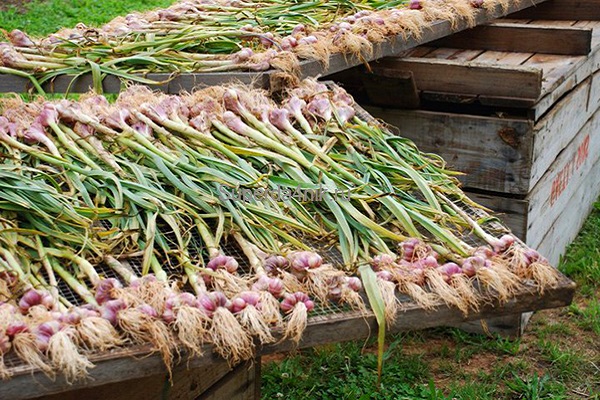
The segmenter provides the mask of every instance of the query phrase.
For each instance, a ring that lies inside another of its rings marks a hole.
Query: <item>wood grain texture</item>
[[[511,230],[513,234],[520,238],[521,240],[526,241],[528,208],[529,200],[508,197],[500,193],[495,193],[473,192],[465,189],[465,194],[471,199],[480,204],[492,210],[493,214],[499,218],[505,226]]]
[[[196,400],[220,400],[224,399],[231,400],[260,400],[260,389],[261,381],[260,377],[261,371],[261,363],[259,358],[258,360],[240,365],[234,368],[233,371],[225,376],[207,391],[198,396]]]
[[[600,71],[582,82],[556,104],[550,110],[534,127],[534,139],[529,188],[532,188],[546,172],[557,156],[572,140],[592,116],[600,106]]]
[[[60,377],[53,381],[41,374],[26,367],[14,370],[15,376],[0,385],[0,398],[19,400],[93,387],[157,375],[165,376],[166,372],[159,355],[148,355],[148,346],[139,346],[108,353],[90,358],[96,365],[90,372],[89,378],[69,385]],[[467,321],[496,317],[534,310],[559,307],[571,304],[576,284],[562,276],[559,287],[548,289],[542,296],[530,289],[524,289],[508,302],[501,304],[491,301],[481,305],[480,309],[465,316],[458,310],[439,303],[435,311],[426,311],[411,302],[405,303],[405,307],[389,330],[391,332],[422,329],[437,326],[448,326]],[[377,321],[372,313],[347,312],[343,313],[310,317],[309,324],[299,344],[286,341],[258,348],[256,354],[261,355],[290,351],[299,348],[312,347],[318,345],[366,338],[377,333]],[[224,362],[207,348],[204,357],[182,361],[191,369],[208,367]]]
[[[487,25],[480,26],[437,40],[430,45],[434,46],[464,49],[476,49],[515,52],[527,52],[544,53],[558,55],[587,55],[591,49],[592,30],[588,28],[561,27],[554,25],[545,26],[499,22],[493,22]]]
[[[211,389],[214,385],[232,372],[232,368],[224,361],[212,365],[189,369],[184,364],[177,366],[173,371],[171,382],[167,373],[102,385],[97,387],[85,388],[37,398],[36,400],[145,400],[153,399],[170,400],[185,400],[194,399]]]
[[[600,0],[551,0],[547,2],[516,13],[510,16],[511,18],[528,19],[567,20],[600,20]]]
[[[560,152],[550,167],[525,199],[510,198],[497,193],[486,194],[467,192],[469,197],[499,214],[499,218],[521,239],[547,257],[552,264],[556,265],[568,246],[577,235],[600,193],[600,130],[600,109],[594,115],[577,134],[564,150]]]
[[[417,110],[396,110],[369,106],[365,108],[371,115],[399,128],[399,134],[413,140],[422,151],[436,153],[443,157],[451,168],[467,174],[459,177],[465,187],[507,193],[528,194],[533,140],[532,134],[533,122],[526,119],[517,119],[490,117]]]
[[[540,69],[521,66],[508,66],[477,63],[476,61],[464,62],[441,59],[419,58],[386,58],[371,66],[375,74],[381,68],[388,70],[395,70],[399,73],[411,71],[413,75],[418,90],[446,93],[454,93],[470,95],[480,95],[536,99],[541,95],[542,73]]]
[[[569,71],[563,71],[561,75],[552,80],[552,84],[547,84],[543,85],[543,96],[538,102],[530,111],[530,115],[534,120],[538,120],[543,117],[548,110],[563,96],[574,88],[584,80],[600,69],[600,21],[588,21],[584,26],[593,28],[592,47],[590,54],[572,65]]]
[[[581,180],[578,188],[570,195],[570,205],[561,212],[550,229],[541,240],[538,246],[538,251],[551,261],[556,263],[560,260],[561,256],[565,254],[566,248],[577,236],[580,230],[591,211],[600,193],[600,172],[600,162],[597,161],[588,174]]]
[[[527,237],[532,246],[538,247],[555,225],[557,230],[564,230],[565,234],[572,231],[577,232],[576,222],[560,225],[555,221],[564,213],[573,209],[586,209],[600,193],[600,179],[590,186],[586,187],[587,191],[592,198],[585,203],[574,201],[573,197],[586,178],[591,173],[597,180],[600,176],[600,172],[594,168],[600,158],[600,111],[596,111],[594,115],[557,156],[538,183],[528,196],[529,204],[529,217]]]
[[[594,77],[590,77],[582,82],[567,95],[562,98],[535,126],[532,119],[513,119],[494,116],[486,117],[461,114],[416,110],[396,110],[370,106],[365,108],[373,115],[400,129],[400,134],[414,141],[421,150],[441,155],[451,167],[466,174],[459,178],[465,187],[496,192],[526,196],[546,172],[558,155],[571,141],[600,106],[600,71]]]

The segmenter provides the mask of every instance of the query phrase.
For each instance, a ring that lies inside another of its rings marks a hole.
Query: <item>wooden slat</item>
[[[474,60],[476,58],[481,55],[484,51],[480,50],[470,50],[466,49],[457,52],[451,55],[448,59],[453,61],[460,62],[465,62]]]
[[[415,58],[400,59],[396,58],[387,58],[373,65],[373,71],[380,67],[402,71],[412,71],[418,90],[464,94],[506,96],[521,98],[537,99],[541,92],[542,73],[539,69],[516,66],[507,67],[499,65],[482,64],[475,62],[461,62],[446,60]]]
[[[398,127],[402,135],[412,139],[423,151],[437,153],[445,159],[451,167],[467,174],[459,178],[466,187],[518,195],[527,195],[548,169],[560,152],[567,146],[598,108],[600,101],[600,71],[593,78],[589,78],[565,96],[541,119],[535,123],[530,119],[515,119],[491,116],[487,117],[439,112],[417,110],[413,111],[385,109],[374,107],[366,108],[372,115]]]
[[[577,61],[584,60],[586,56],[575,57],[571,57],[558,55],[546,54],[535,54],[525,61],[522,65],[526,67],[530,67],[540,69],[542,70],[544,78],[547,78],[547,74],[554,69],[559,68],[564,66],[568,66],[567,70],[572,69],[572,67]]]
[[[449,58],[460,51],[460,49],[458,48],[454,48],[440,47],[442,48],[437,48],[432,51],[425,56],[420,58],[429,59],[451,59]],[[413,58],[417,58],[418,57],[412,56]]]
[[[575,20],[554,20],[534,19],[536,20],[531,20],[528,24],[533,27],[536,26],[550,26],[567,28],[575,26],[575,24],[579,21]]]
[[[438,40],[432,43],[433,46],[453,48],[519,52],[530,52],[565,55],[585,55],[589,53],[591,48],[591,29],[570,27],[527,25],[499,22],[479,26]]]
[[[224,399],[231,400],[260,400],[260,390],[261,380],[260,378],[261,364],[260,358],[255,361],[237,366],[232,372],[228,374],[206,392],[196,398],[196,400],[220,400]],[[192,397],[188,397],[190,400]]]
[[[428,54],[437,49],[433,48],[435,47],[423,46],[419,46],[412,49],[408,50],[400,56],[405,57],[424,57]]]
[[[570,204],[559,214],[550,229],[542,239],[538,247],[540,253],[550,260],[558,261],[566,252],[566,248],[577,236],[580,230],[591,211],[594,207],[594,204],[600,194],[600,185],[597,184],[600,180],[600,161],[598,161],[590,168],[590,172],[582,179],[578,188],[571,193]]]
[[[67,384],[61,376],[53,381],[27,367],[16,370],[14,376],[0,385],[0,398],[5,399],[20,400],[72,390],[87,388],[159,374],[166,374],[165,368],[159,355],[152,355],[141,357],[147,353],[148,346],[139,346],[90,358],[97,364],[90,372],[88,380],[76,382],[71,385]],[[558,287],[547,289],[542,296],[527,288],[502,305],[492,300],[481,305],[478,311],[473,311],[465,316],[457,309],[448,307],[440,302],[435,311],[426,311],[411,302],[406,303],[395,322],[389,328],[389,332],[395,332],[456,324],[460,322],[501,316],[541,309],[560,307],[570,304],[575,290],[575,284],[563,276]],[[337,342],[367,338],[377,332],[377,321],[372,313],[347,312],[343,313],[310,317],[309,324],[299,345],[289,341],[280,342],[257,349],[258,355],[263,355],[290,351],[296,349]],[[207,346],[205,356],[188,360],[186,365],[190,368],[210,366],[217,362],[223,362]]]
[[[535,120],[539,120],[557,101],[600,68],[600,21],[591,21],[588,26],[593,27],[592,50],[588,57],[584,57],[572,65],[572,69],[555,80],[550,84],[544,81],[543,88],[543,96],[530,111],[531,117]]]
[[[68,391],[53,395],[46,395],[35,400],[142,400],[152,399],[171,400],[183,400],[194,399],[206,392],[214,385],[230,373],[233,369],[223,360],[222,362],[189,370],[184,363],[174,368],[172,380],[170,382],[168,374],[160,374],[121,382],[117,382],[96,387],[84,388],[72,391]]]
[[[532,188],[547,171],[561,151],[566,148],[581,129],[594,114],[600,105],[600,71],[580,84],[549,111],[547,115],[537,122],[534,128],[534,145],[531,160],[530,184]]]
[[[600,20],[600,0],[552,0],[510,15],[510,18],[561,20]]]
[[[231,82],[239,82],[264,87],[268,86],[270,70],[262,74],[254,73],[219,73],[183,74],[174,78],[167,74],[147,74],[145,78],[164,83],[157,85],[151,85],[152,89],[170,93],[178,93],[184,90],[190,90],[196,87],[216,85]],[[47,93],[84,93],[93,89],[93,81],[91,75],[87,74],[77,78],[70,76],[60,76],[42,86]],[[29,80],[17,76],[0,74],[0,92],[28,92],[34,87]],[[104,93],[118,93],[122,88],[122,81],[114,76],[107,76],[102,83]]]
[[[498,193],[474,192],[467,189],[465,193],[469,198],[493,211],[493,214],[499,218],[511,231],[515,235],[522,240],[526,241],[528,206],[530,201],[523,199],[510,197],[506,197],[506,194]]]
[[[591,172],[596,179],[600,178],[600,169],[592,170],[600,158],[600,111],[596,111],[593,116],[577,133],[564,149],[557,156],[528,196],[530,204],[528,231],[528,239],[533,246],[538,246],[555,225],[556,229],[571,233],[570,226],[557,225],[555,222],[562,213],[568,212],[570,208],[579,209],[587,205],[576,201],[573,196],[586,176]],[[586,188],[590,195],[595,199],[600,192],[600,180]]]
[[[522,64],[534,55],[534,53],[505,52],[496,51],[485,51],[472,61],[485,64],[489,63],[491,64],[512,65],[517,66]]]

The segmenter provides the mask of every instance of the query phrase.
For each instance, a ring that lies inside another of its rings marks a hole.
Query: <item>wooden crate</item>
[[[468,33],[476,36],[483,28],[498,33],[507,30],[515,35],[523,35],[523,31],[533,30],[540,36],[552,37],[548,31],[560,37],[563,30],[577,35],[572,52],[584,52],[590,47],[589,55],[557,55],[473,49],[418,47],[407,58],[389,58],[371,66],[373,74],[366,74],[358,70],[337,77],[365,106],[371,114],[398,128],[401,134],[414,140],[422,150],[439,154],[447,160],[450,166],[467,174],[460,178],[465,187],[515,195],[526,196],[539,181],[557,157],[594,114],[600,101],[600,77],[592,75],[600,69],[600,22],[569,21],[576,27],[565,28],[546,21],[543,25],[510,23],[494,24],[468,31],[457,41],[450,37],[442,40],[441,44],[454,43],[456,47],[468,41],[462,37]],[[506,43],[495,43],[479,47],[504,48],[516,40],[505,34]],[[558,41],[556,48],[567,52],[562,43]]]
[[[577,235],[600,193],[600,111],[599,109],[555,159],[546,172],[525,199],[515,199],[498,194],[468,193],[469,197],[494,210],[501,213],[501,217],[508,226],[531,247],[535,248],[548,258],[553,265],[557,265],[567,246]]]

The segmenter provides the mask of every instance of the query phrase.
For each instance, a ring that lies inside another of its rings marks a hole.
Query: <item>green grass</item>
[[[174,0],[45,0],[35,0],[24,5],[24,13],[12,7],[5,11],[0,11],[0,28],[8,31],[19,29],[35,36],[43,36],[54,32],[64,27],[72,27],[81,21],[90,26],[99,26],[120,15],[125,15],[135,10],[139,11],[168,6],[174,3]]]
[[[516,340],[472,334],[453,328],[442,328],[419,332],[405,333],[390,338],[391,344],[387,350],[381,390],[376,389],[376,359],[373,347],[366,346],[366,351],[360,342],[343,344],[299,352],[279,362],[266,363],[263,372],[263,394],[265,399],[281,397],[288,399],[320,398],[327,399],[390,399],[403,398],[426,399],[591,399],[600,400],[600,201],[561,262],[560,269],[578,283],[578,291],[572,306],[556,311],[543,311],[535,314],[524,336]]]

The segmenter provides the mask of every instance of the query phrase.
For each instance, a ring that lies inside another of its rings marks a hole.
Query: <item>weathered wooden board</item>
[[[543,176],[526,198],[521,200],[507,197],[500,194],[486,194],[467,192],[468,197],[499,213],[502,220],[513,232],[530,246],[542,252],[555,266],[567,247],[576,236],[600,193],[600,109],[594,115],[577,134],[565,149],[561,151]]]
[[[600,162],[596,162],[589,174],[582,181],[578,188],[571,196],[569,206],[560,213],[552,226],[538,245],[539,252],[544,255],[550,260],[559,261],[561,256],[565,254],[566,248],[577,236],[580,230],[592,209],[596,200],[600,194],[600,173]]]
[[[586,208],[595,200],[600,192],[600,170],[592,170],[600,157],[600,113],[598,110],[594,116],[579,132],[567,147],[560,153],[528,196],[529,204],[528,229],[527,235],[532,247],[538,247],[545,237],[553,228],[567,232],[571,229],[570,225],[576,225],[575,221],[560,225],[555,222],[561,215],[573,209]],[[585,187],[591,199],[585,204],[574,200],[573,197],[583,182],[590,173],[592,186]],[[597,184],[592,184],[595,177]]]
[[[224,399],[231,400],[260,400],[261,382],[260,373],[261,375],[261,362],[259,358],[257,361],[237,366],[233,371],[221,379],[218,383],[214,385],[207,391],[195,399],[197,400],[220,400]]]
[[[386,58],[370,65],[376,75],[381,68],[388,70],[394,70],[400,73],[412,72],[417,88],[424,91],[434,91],[446,93],[452,93],[533,99],[537,99],[541,95],[542,73],[541,69],[518,66],[508,66],[484,64],[473,61],[463,62],[443,59],[423,58]]]
[[[600,0],[551,0],[546,3],[536,6],[511,15],[511,18],[536,19],[561,20],[600,20]]]
[[[524,196],[530,192],[559,154],[571,141],[595,112],[600,103],[600,72],[581,83],[553,107],[548,114],[534,125],[534,121],[526,118],[521,119],[492,116],[488,117],[418,110],[398,110],[375,107],[364,107],[373,116],[399,128],[400,134],[413,140],[421,150],[441,155],[451,167],[467,174],[459,178],[465,187]]]
[[[483,51],[474,46],[472,50],[459,51],[455,48],[446,47],[440,48],[426,47],[422,50],[418,47],[406,55],[410,59],[431,59],[429,69],[438,67],[443,71],[429,71],[421,66],[414,65],[414,69],[422,70],[421,75],[427,74],[433,77],[432,81],[416,82],[422,99],[440,103],[481,104],[486,106],[527,109],[528,116],[535,121],[540,120],[561,98],[589,76],[600,69],[600,21],[589,21],[582,23],[571,21],[544,21],[548,24],[571,23],[591,30],[591,52],[586,56],[553,55],[528,52],[504,51],[489,50]],[[530,67],[542,70],[541,89],[537,98],[524,98],[518,83],[514,82],[514,90],[511,91],[507,80],[507,88],[497,89],[498,79],[494,79],[492,75],[475,77],[470,68],[473,64],[480,67],[502,68],[519,70],[524,67]],[[385,96],[392,100],[387,103],[378,100],[379,105],[397,108],[402,106],[394,103],[393,99],[403,98],[402,91]],[[458,73],[448,76],[452,71],[444,66],[445,59],[449,65],[462,64],[467,73]],[[389,68],[390,61],[383,60],[378,63],[372,63],[375,73],[381,75],[381,66]],[[370,74],[363,73],[364,86],[369,85]],[[382,98],[388,92],[392,92],[391,88],[381,88]],[[354,79],[360,81],[361,77],[358,73]],[[390,77],[393,71],[388,71],[385,76]],[[453,36],[442,39],[450,41]],[[459,33],[465,36],[469,31]],[[367,99],[372,102],[374,97]]]
[[[543,86],[543,96],[532,108],[529,113],[532,119],[538,120],[563,96],[591,75],[600,69],[600,21],[591,21],[582,26],[593,28],[592,49],[589,55],[572,64],[568,71],[562,71],[562,74],[555,76],[556,80],[551,76],[551,84],[547,84]]]
[[[523,199],[508,197],[504,194],[500,193],[472,192],[467,189],[465,192],[468,197],[478,203],[490,209],[512,232],[515,235],[525,242],[526,242],[528,208],[529,202]]]
[[[122,350],[115,351],[91,358],[96,365],[90,372],[90,378],[68,385],[61,376],[54,380],[50,380],[42,374],[24,366],[13,370],[15,375],[0,385],[0,397],[15,400],[28,399],[41,396],[94,387],[156,375],[165,376],[166,370],[159,355],[147,355],[148,346],[138,346]],[[394,324],[388,328],[390,332],[421,329],[438,326],[448,326],[467,321],[483,319],[542,309],[561,307],[571,303],[576,284],[562,276],[559,287],[547,289],[542,296],[531,289],[526,289],[502,305],[494,301],[483,303],[478,311],[474,311],[465,316],[457,309],[448,307],[441,302],[434,311],[427,311],[408,301]],[[322,344],[367,338],[377,332],[377,321],[371,312],[364,314],[353,312],[316,316],[309,318],[309,324],[299,345],[289,341],[284,341],[257,349],[258,355],[286,352],[299,348],[311,347]],[[188,368],[192,369],[215,365],[224,362],[207,347],[204,356],[182,361]]]
[[[506,193],[525,194],[529,192],[530,166],[533,142],[532,133],[534,124],[526,119],[488,117],[417,110],[397,110],[366,106],[365,108],[371,115],[399,128],[399,134],[413,140],[422,151],[436,153],[443,157],[451,168],[467,173],[458,179],[467,187]]]
[[[374,60],[384,57],[394,55],[423,44],[471,27],[466,20],[462,19],[457,21],[441,21],[424,30],[418,38],[413,36],[405,37],[399,35],[374,46],[372,55],[360,57],[344,54],[336,54],[331,57],[327,66],[318,61],[304,61],[300,63],[301,78],[332,74]],[[237,81],[263,87],[269,87],[272,71],[266,71],[261,73],[237,72],[183,74],[162,85],[154,86],[157,90],[161,90],[169,93],[177,93],[183,90],[191,90],[200,85],[214,85]],[[45,85],[44,89],[49,92],[63,93],[68,90],[73,93],[86,92],[92,88],[92,82],[91,75],[84,75],[73,81],[73,77],[67,76],[58,77],[50,84]],[[479,9],[475,16],[475,23],[479,25],[548,0],[522,0],[517,2],[511,2],[510,7],[504,8],[499,5],[490,10]],[[24,78],[0,74],[0,92],[26,92],[32,89],[31,82]],[[118,93],[121,89],[121,81],[114,77],[106,77],[103,83],[103,88],[106,93]],[[160,81],[165,81],[169,78],[169,74],[148,74],[148,78]]]
[[[590,28],[560,27],[553,25],[546,26],[499,22],[493,23],[476,27],[438,40],[430,44],[433,46],[466,49],[477,49],[501,51],[546,53],[551,54],[574,55],[587,55],[591,49],[592,30]]]
[[[578,85],[574,90],[561,100],[535,125],[533,133],[534,138],[529,187],[532,188],[539,180],[553,162],[560,151],[564,149],[592,116],[600,106],[600,72],[597,72]]]
[[[207,73],[185,74],[173,77],[169,74],[159,73],[144,75],[145,78],[164,83],[151,86],[155,89],[168,93],[177,93],[199,87],[218,85],[227,82],[240,82],[246,84],[251,84],[262,87],[269,87],[270,72],[262,73],[252,73],[238,72],[224,73]],[[87,74],[75,78],[70,76],[61,76],[41,86],[47,93],[83,93],[93,89],[93,81],[91,75]],[[0,92],[28,92],[34,87],[29,80],[25,78],[9,75],[0,74]],[[103,93],[119,93],[123,88],[123,82],[115,76],[106,76],[102,83]]]
[[[174,368],[171,382],[167,373],[107,384],[96,387],[85,388],[37,398],[36,400],[142,400],[152,399],[171,400],[183,400],[194,399],[206,392],[214,390],[213,386],[235,372],[225,361],[212,365],[189,369],[184,363]]]

